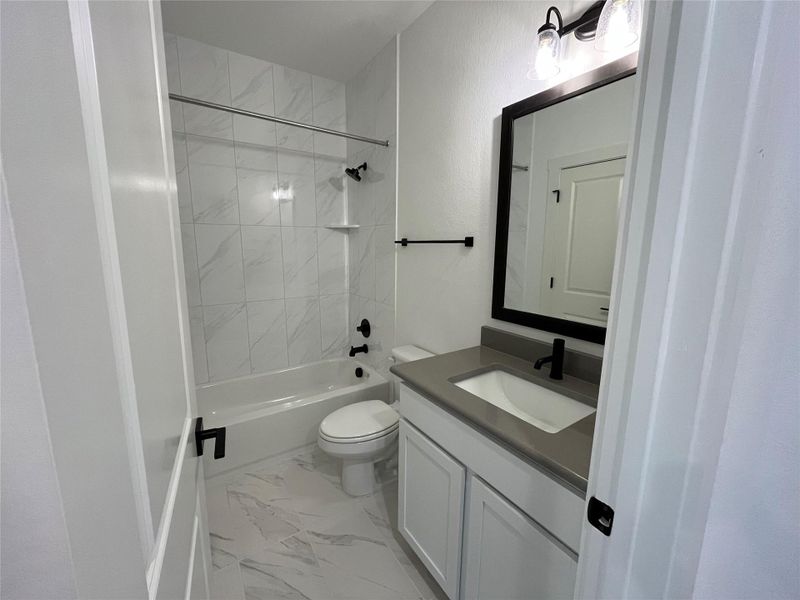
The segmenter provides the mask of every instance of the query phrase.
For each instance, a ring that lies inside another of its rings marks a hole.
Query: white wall
[[[449,238],[476,235],[474,249],[453,246],[417,246],[399,250],[397,273],[397,343],[414,343],[438,353],[479,344],[480,325],[491,325],[547,340],[554,335],[490,319],[501,108],[617,57],[595,53],[593,45],[567,38],[562,71],[555,81],[535,82],[525,79],[538,27],[543,23],[548,2],[436,2],[400,35],[399,86],[398,232],[400,236]],[[589,3],[557,3],[566,20],[578,15]],[[600,354],[603,346],[571,340],[569,346]]]
[[[345,139],[172,101],[172,122],[196,383],[202,383],[287,367],[343,355],[348,343],[348,304],[346,270],[347,234],[323,226],[345,221],[345,183],[343,173],[347,149]],[[338,130],[346,130],[345,84],[166,33],[165,46],[170,92]],[[272,197],[276,184],[291,189],[294,198],[280,201]]]
[[[3,532],[0,548],[0,598],[77,598],[66,528],[44,405],[15,242],[5,192],[5,179],[1,184],[2,205],[0,217],[0,235],[2,262],[0,266],[0,360],[2,367],[0,394],[3,400],[0,422],[0,489],[0,516]]]

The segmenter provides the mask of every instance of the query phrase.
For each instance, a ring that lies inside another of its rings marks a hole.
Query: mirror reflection
[[[631,123],[634,77],[626,77],[599,88],[514,119],[507,257],[505,268],[504,308],[604,327],[607,320],[617,232],[617,219]]]

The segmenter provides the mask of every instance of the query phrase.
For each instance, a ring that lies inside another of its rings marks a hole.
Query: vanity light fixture
[[[595,40],[595,46],[599,51],[608,52],[618,50],[631,45],[637,40],[640,22],[640,0],[598,0],[576,20],[564,25],[560,11],[554,6],[548,7],[545,24],[538,29],[536,55],[526,77],[535,80],[544,80],[556,76],[560,71],[561,38],[572,33],[578,41],[586,42]],[[553,15],[558,25],[550,21]]]

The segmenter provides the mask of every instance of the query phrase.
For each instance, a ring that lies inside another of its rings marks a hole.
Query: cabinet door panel
[[[464,558],[464,581],[463,598],[471,600],[526,600],[572,598],[577,566],[576,556],[537,524],[480,479],[472,475],[468,488],[469,497]]]
[[[401,533],[451,600],[458,598],[459,571],[461,560],[461,547],[465,472],[464,467],[405,421],[400,421],[400,453],[398,527]]]

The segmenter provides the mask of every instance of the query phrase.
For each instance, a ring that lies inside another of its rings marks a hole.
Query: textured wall
[[[397,252],[397,343],[415,343],[438,353],[478,344],[481,324],[488,324],[551,340],[552,334],[490,320],[501,108],[616,57],[595,53],[593,45],[566,39],[562,71],[555,81],[535,82],[525,79],[538,26],[542,24],[548,4],[536,2],[437,2],[400,35],[399,88],[398,233],[410,237],[460,237],[470,233],[477,237],[474,249],[453,246],[421,246]],[[587,3],[557,3],[566,20],[578,13]],[[575,341],[570,346],[601,354],[602,346]]]
[[[342,174],[346,151],[345,139],[221,112],[172,102],[175,153],[196,378],[198,383],[255,373],[342,355],[347,345],[348,305],[346,272],[347,234],[323,226],[345,220],[345,185]],[[345,130],[345,88],[343,84],[166,33],[165,38],[170,92],[340,130]],[[279,200],[273,196],[276,189],[290,190],[292,198]]]

